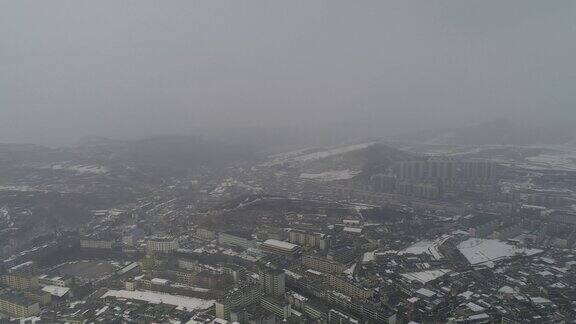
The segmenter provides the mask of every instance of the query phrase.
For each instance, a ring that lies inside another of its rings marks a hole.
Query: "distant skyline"
[[[308,125],[351,124],[366,129],[367,136],[380,131],[384,135],[412,130],[473,124],[497,118],[506,118],[522,123],[569,125],[576,122],[576,2],[571,0],[455,1],[302,1],[279,2],[263,1],[37,1],[15,0],[0,2],[0,142],[69,143],[90,135],[118,138],[133,138],[164,134],[194,134],[205,130]]]

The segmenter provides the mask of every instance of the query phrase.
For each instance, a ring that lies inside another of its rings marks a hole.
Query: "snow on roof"
[[[568,287],[564,284],[560,282],[559,282],[549,285],[549,287],[554,288],[564,288]]]
[[[417,290],[416,293],[429,298],[434,296],[436,293],[432,291],[425,288],[421,288]]]
[[[551,264],[555,264],[555,260],[551,258],[546,257],[542,257],[539,259],[546,263]]]
[[[541,297],[531,297],[530,299],[533,303],[538,304],[552,304],[552,302],[548,299]]]
[[[153,304],[165,304],[177,306],[178,309],[185,310],[193,310],[206,309],[210,307],[214,304],[214,300],[207,300],[196,298],[162,293],[150,291],[138,291],[116,290],[108,290],[101,298],[111,297],[146,301]]]
[[[351,233],[355,233],[357,234],[362,233],[362,228],[348,227],[344,227],[343,231]]]
[[[95,314],[95,316],[98,316],[105,312],[108,308],[109,310],[109,306],[106,305],[104,306],[98,310]]]
[[[192,319],[185,323],[188,324],[226,324],[231,323],[228,321],[223,319],[217,318],[215,318],[215,319],[207,321],[202,319],[200,320]],[[232,324],[236,323],[238,322],[234,322]]]
[[[157,278],[153,278],[152,280],[151,278],[151,282],[154,284],[162,285],[166,285],[168,282],[168,280],[166,279]]]
[[[362,258],[362,263],[367,263],[371,262],[375,260],[375,252],[377,251],[373,251],[371,252],[365,252]]]
[[[489,319],[490,317],[489,315],[485,313],[480,313],[482,314],[473,315],[468,317],[469,320],[476,320]]]
[[[25,262],[14,266],[9,269],[14,270],[15,270],[28,266],[32,265],[35,263],[32,261],[27,261],[29,262]]]
[[[531,205],[527,204],[523,204],[521,207],[521,208],[526,209],[531,209],[542,210],[546,210],[547,208],[543,206]]]
[[[306,270],[306,271],[312,274],[320,276],[323,275],[322,272],[317,271],[312,269],[310,269]]]
[[[431,247],[433,242],[429,240],[422,240],[399,252],[401,254],[413,254],[417,255],[427,253],[429,248]]]
[[[296,279],[302,279],[302,276],[289,270],[284,270],[285,274]]]
[[[357,265],[357,263],[353,263],[348,269],[344,270],[344,273],[350,275],[354,273],[356,265]]]
[[[406,300],[411,303],[415,303],[419,301],[420,299],[417,297],[412,297]]]
[[[309,299],[295,292],[290,292],[289,294],[294,298],[301,301],[306,301]]]
[[[299,247],[298,245],[283,241],[272,239],[268,239],[262,244],[264,245],[276,247],[281,249],[292,250],[296,249]]]
[[[441,277],[451,272],[451,270],[445,269],[437,269],[435,270],[430,270],[419,272],[407,273],[401,274],[401,276],[411,281],[418,281],[424,284],[430,281],[432,281]]]
[[[533,255],[542,252],[542,250],[534,249],[520,248],[495,239],[482,239],[472,238],[462,242],[458,246],[459,251],[461,252],[472,265],[476,265],[514,256],[519,254],[526,255]]]
[[[299,312],[294,309],[290,309],[292,315],[300,317],[298,316],[302,316],[302,313]]]
[[[331,309],[330,311],[331,313],[335,313],[339,315],[339,317],[344,318],[345,318],[348,323],[352,323],[357,324],[358,322],[359,321],[355,319],[335,309]]]
[[[472,302],[470,302],[465,305],[472,311],[475,312],[481,312],[485,310],[485,308]]]
[[[407,254],[413,254],[417,255],[424,254],[428,254],[432,256],[435,260],[439,260],[443,258],[443,255],[439,251],[439,247],[447,240],[453,236],[448,235],[444,235],[432,241],[430,240],[424,240],[420,241],[405,249],[399,252],[400,255]]]
[[[47,285],[42,288],[42,291],[47,292],[54,296],[61,297],[62,297],[67,294],[70,290],[70,288],[57,286],[49,285]]]
[[[132,262],[127,266],[118,271],[118,274],[122,275],[134,269],[139,266],[139,263],[137,262]]]
[[[497,291],[504,294],[514,294],[515,292],[514,288],[513,288],[509,286],[503,286]]]

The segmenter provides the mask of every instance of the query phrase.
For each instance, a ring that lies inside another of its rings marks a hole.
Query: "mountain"
[[[97,138],[86,139],[72,147],[52,148],[36,145],[0,144],[0,187],[19,190],[95,193],[111,196],[110,192],[115,191],[114,196],[118,197],[148,190],[153,185],[162,183],[167,179],[183,176],[196,171],[208,172],[220,169],[235,163],[252,159],[255,153],[254,149],[246,145],[233,145],[196,136],[162,136],[139,140],[125,141]]]

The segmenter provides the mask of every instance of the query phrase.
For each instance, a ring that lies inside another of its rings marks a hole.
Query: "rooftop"
[[[299,248],[299,246],[298,245],[283,241],[273,239],[269,239],[262,243],[263,246],[267,246],[277,248],[284,250],[294,251],[295,250]]]

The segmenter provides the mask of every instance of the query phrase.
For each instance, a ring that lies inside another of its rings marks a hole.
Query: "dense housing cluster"
[[[576,218],[574,193],[569,189],[575,179],[572,171],[547,169],[537,170],[487,159],[421,155],[403,153],[393,162],[394,151],[386,149],[387,162],[366,171],[347,169],[367,162],[359,158],[362,150],[375,149],[371,143],[310,152],[305,151],[233,167],[219,173],[182,175],[153,186],[123,202],[107,199],[105,204],[75,200],[75,206],[88,206],[85,223],[68,227],[54,224],[55,231],[39,235],[30,227],[28,238],[18,227],[44,203],[44,193],[1,191],[2,218],[6,228],[0,234],[12,244],[2,246],[0,273],[0,314],[6,319],[24,319],[40,323],[271,323],[324,323],[335,324],[388,323],[568,323],[576,319]],[[13,233],[22,233],[21,241]]]

